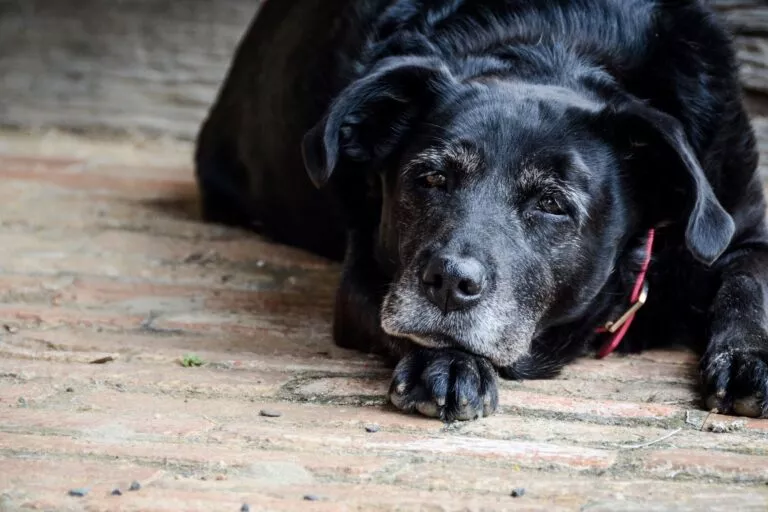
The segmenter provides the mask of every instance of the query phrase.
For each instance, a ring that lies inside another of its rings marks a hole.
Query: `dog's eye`
[[[553,215],[565,215],[565,211],[561,204],[558,200],[554,195],[549,194],[542,197],[539,201],[537,207],[542,212]]]
[[[419,183],[422,187],[429,188],[444,188],[447,183],[447,179],[445,175],[440,173],[432,173],[421,176],[419,179]]]

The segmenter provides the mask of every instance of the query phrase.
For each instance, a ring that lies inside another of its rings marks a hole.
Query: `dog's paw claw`
[[[709,410],[716,410],[720,413],[751,417],[768,417],[768,352],[761,350],[735,350],[731,349],[705,355],[702,364],[702,378],[705,388],[706,395],[705,404]]]
[[[498,406],[498,398],[496,374],[491,364],[485,359],[454,350],[417,350],[402,359],[395,370],[389,393],[389,399],[394,406],[406,412],[416,411],[426,416],[440,418],[448,422],[459,420],[472,420],[492,414]]]

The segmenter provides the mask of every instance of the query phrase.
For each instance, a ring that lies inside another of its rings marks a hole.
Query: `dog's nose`
[[[438,255],[431,258],[423,270],[421,278],[424,292],[431,301],[446,313],[452,311],[468,308],[476,304],[482,297],[487,285],[487,271],[481,262],[474,258],[442,255]]]

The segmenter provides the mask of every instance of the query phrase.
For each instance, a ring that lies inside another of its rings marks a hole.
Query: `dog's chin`
[[[384,332],[390,336],[408,340],[419,346],[434,349],[458,349],[488,359],[496,367],[510,366],[527,354],[530,346],[530,336],[526,333],[534,329],[526,329],[521,322],[508,322],[502,311],[488,308],[484,311],[460,314],[451,319],[447,318],[432,305],[428,304],[411,294],[389,293],[385,299],[381,312],[381,326]]]
[[[507,367],[513,365],[528,355],[528,350],[517,346],[500,348],[502,343],[492,343],[485,346],[478,346],[477,342],[461,340],[444,334],[428,334],[408,332],[407,330],[392,330],[383,323],[382,328],[388,335],[398,338],[405,339],[420,347],[432,349],[458,349],[487,359],[496,367]]]
[[[471,329],[464,331],[465,336],[461,337],[438,331],[425,332],[414,326],[407,323],[399,322],[396,316],[382,315],[381,327],[383,331],[392,337],[406,339],[421,347],[435,349],[445,349],[449,348],[461,350],[487,359],[496,367],[511,366],[528,354],[530,342],[525,342],[514,335],[485,338],[481,334],[488,334],[488,330],[476,332]]]

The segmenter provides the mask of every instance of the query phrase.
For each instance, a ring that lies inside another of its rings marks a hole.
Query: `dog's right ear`
[[[405,58],[399,57],[378,67],[375,71],[354,82],[341,92],[332,104],[323,119],[304,135],[302,150],[305,165],[311,181],[319,188],[326,184],[333,173],[344,160],[361,163],[385,159],[400,142],[414,119],[431,106],[437,95],[451,83],[452,79],[447,69],[433,60],[422,58]]]
[[[679,205],[673,205],[672,210],[682,219],[656,218],[664,221],[669,220],[685,222],[685,241],[688,249],[694,258],[707,265],[712,265],[728,247],[735,232],[734,220],[719,201],[690,143],[682,124],[676,118],[632,97],[628,97],[622,102],[605,110],[602,114],[603,118],[609,120],[612,131],[611,137],[623,147],[623,152],[644,163],[643,173],[636,177],[644,181],[645,202],[657,210],[660,191],[669,190],[681,195],[674,196]]]

